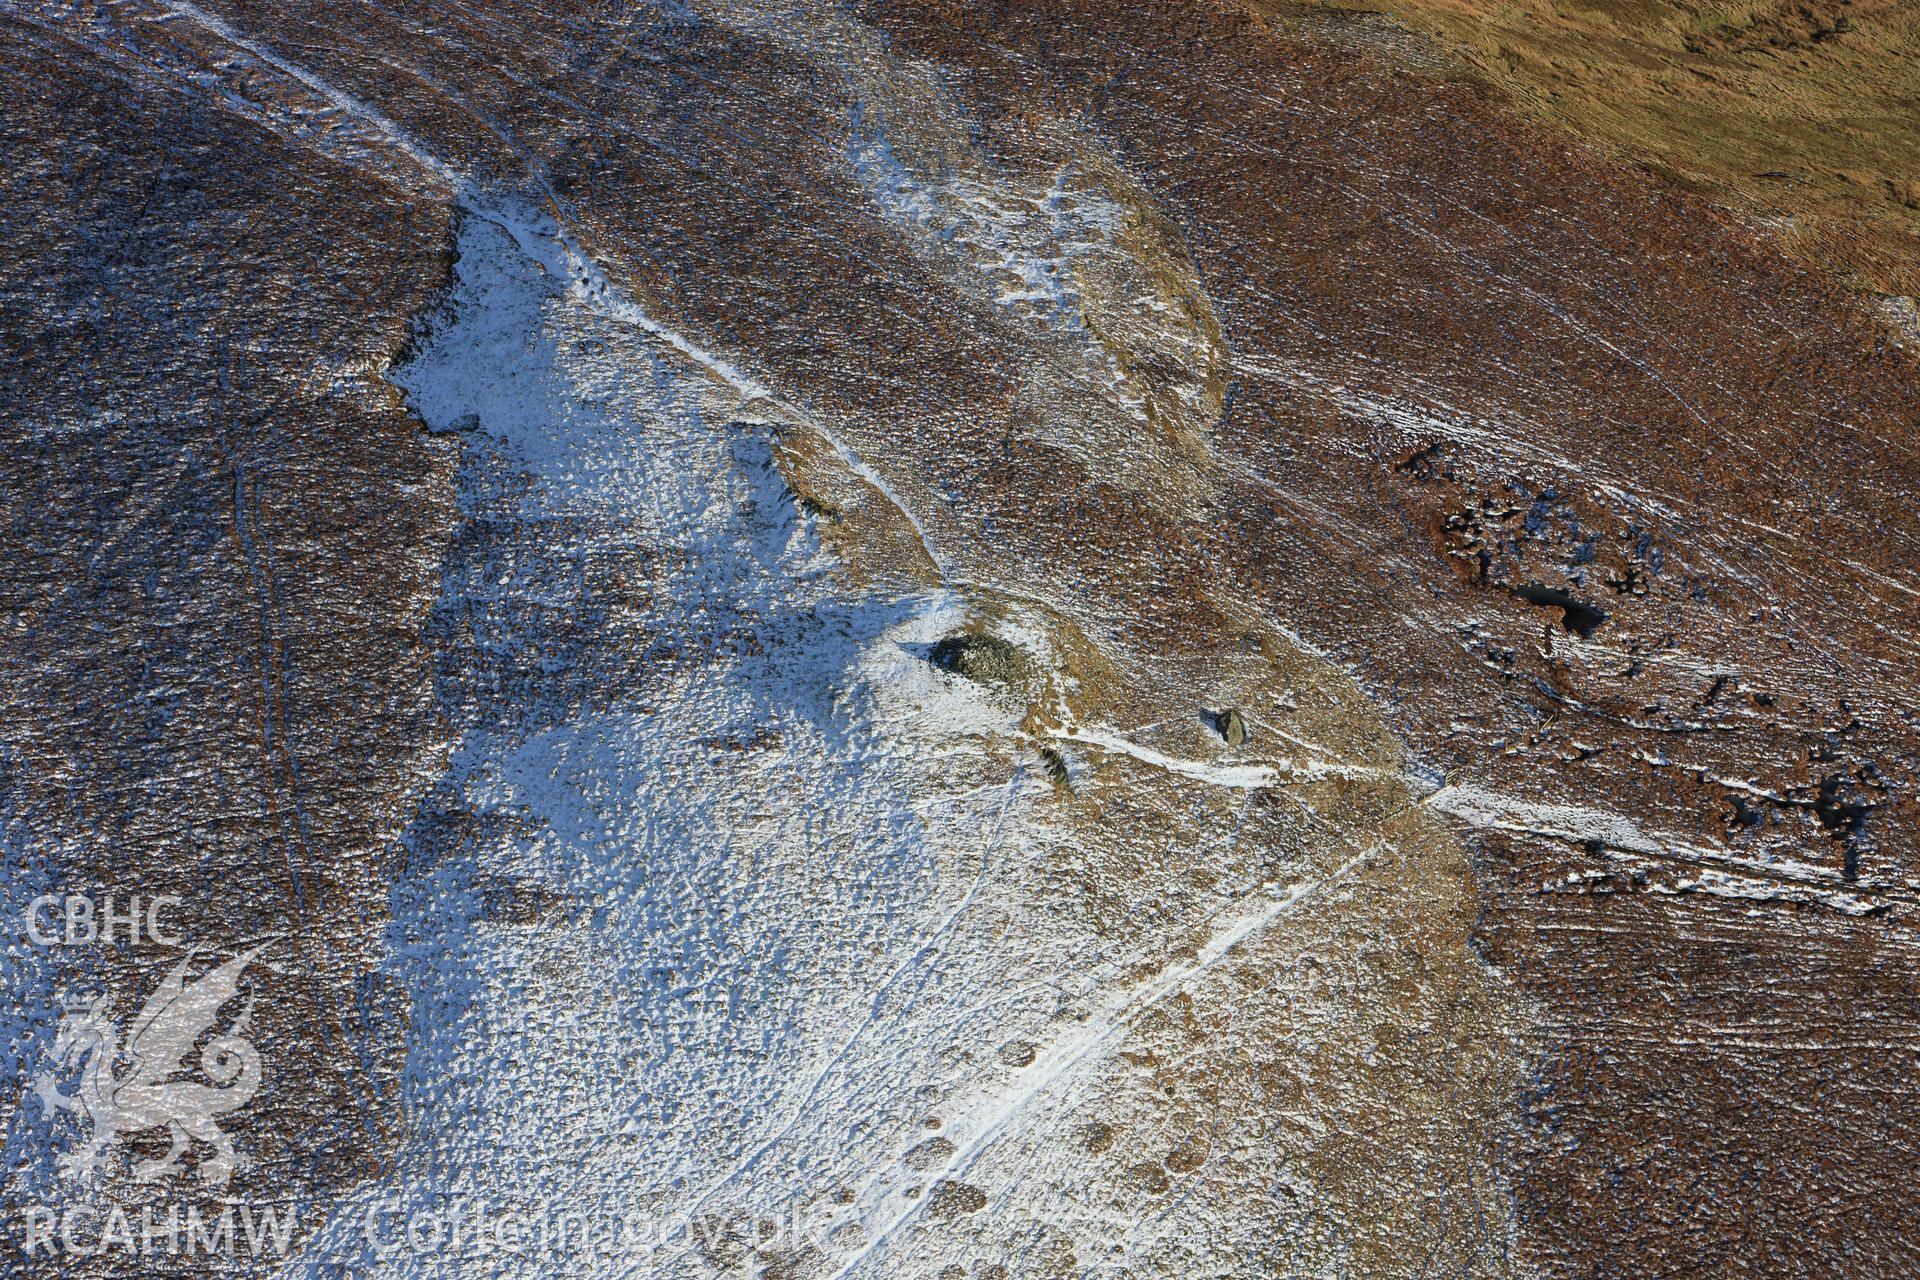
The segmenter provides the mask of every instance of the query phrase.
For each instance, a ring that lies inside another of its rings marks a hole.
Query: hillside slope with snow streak
[[[1145,751],[1079,783],[1117,806],[1175,810],[1227,881],[1141,929],[1103,929],[1060,884],[1062,870],[1112,834],[1077,829],[1045,771],[1018,692],[981,686],[927,662],[932,642],[970,619],[953,593],[861,590],[824,550],[774,464],[779,423],[596,292],[570,286],[522,246],[559,247],[534,218],[466,217],[453,292],[415,359],[392,375],[429,425],[461,440],[460,523],[433,620],[441,697],[458,732],[449,768],[410,830],[392,930],[395,975],[414,996],[404,1139],[387,1174],[359,1188],[309,1250],[367,1275],[461,1275],[464,1262],[366,1242],[367,1215],[396,1224],[451,1201],[532,1215],[560,1205],[633,1233],[599,1242],[593,1275],[697,1276],[750,1256],[789,1275],[939,1276],[949,1267],[1133,1266],[1151,1274],[1233,1275],[1248,1255],[1312,1275],[1350,1272],[1357,1226],[1311,1194],[1322,1133],[1274,1134],[1273,1118],[1222,1096],[1223,1086],[1248,1087],[1279,1033],[1335,1065],[1352,1011],[1325,993],[1311,953],[1388,850],[1298,812],[1257,816],[1232,781],[1193,780]],[[1044,667],[1052,657],[1046,620],[1010,609],[994,623]],[[495,1275],[550,1275],[553,1255],[490,1256]],[[1226,1024],[1155,1047],[1201,1001]],[[1254,1169],[1299,1191],[1235,1204]],[[1247,1078],[1182,1078],[1211,1057]],[[1187,1229],[1183,1200],[1213,1224],[1210,1242]],[[1250,824],[1272,829],[1237,849]]]
[[[122,0],[0,7],[6,237],[0,468],[0,904],[18,918],[40,894],[162,895],[194,956],[254,954],[243,1019],[265,1083],[225,1131],[245,1158],[220,1189],[197,1137],[171,1179],[133,1176],[167,1151],[164,1125],[113,1142],[90,1181],[61,1170],[87,1129],[42,1073],[80,1074],[65,998],[124,1028],[182,949],[160,941],[0,951],[12,1004],[1,1224],[60,1198],[133,1215],[196,1192],[299,1209],[290,1257],[229,1267],[244,1274],[866,1278],[1638,1275],[1673,1269],[1832,1277],[1919,1270],[1920,1109],[1907,1086],[1920,1009],[1920,691],[1914,682],[1920,376],[1878,314],[1695,194],[1531,128],[1375,17],[1245,0],[636,0],[635,4]],[[393,1233],[452,1203],[487,1224],[571,1214],[590,1238],[483,1257]],[[191,1252],[133,1262],[112,1253],[37,1260],[66,1278],[218,1272]]]

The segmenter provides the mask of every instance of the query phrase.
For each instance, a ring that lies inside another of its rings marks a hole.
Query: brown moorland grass
[[[1650,168],[1774,227],[1793,250],[1860,289],[1904,296],[1920,291],[1920,93],[1920,6],[1894,0],[1380,0],[1379,8],[1437,39],[1437,53],[1455,59],[1513,109]],[[1391,61],[1428,71],[1437,58],[1414,58],[1395,41],[1372,6],[1317,7],[1247,0],[1257,15],[1282,25],[1325,24],[1330,12],[1366,30]]]

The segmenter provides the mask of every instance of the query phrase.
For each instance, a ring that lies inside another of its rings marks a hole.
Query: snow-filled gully
[[[463,1275],[464,1258],[382,1250],[362,1229],[370,1217],[467,1202],[491,1213],[585,1208],[627,1225],[697,1209],[753,1221],[797,1203],[866,1234],[836,1262],[840,1277],[900,1270],[889,1249],[927,1202],[893,1208],[930,1080],[960,1146],[936,1177],[966,1173],[1003,1134],[1117,1042],[1133,1019],[1347,868],[1221,924],[1201,954],[1140,984],[1073,930],[1007,939],[1024,892],[1028,805],[1046,789],[993,743],[1016,736],[1007,717],[907,654],[961,620],[954,599],[848,599],[786,495],[758,422],[805,422],[850,471],[896,506],[945,580],[945,563],[909,504],[832,430],[623,295],[549,215],[494,199],[379,111],[185,1],[170,10],[299,83],[447,190],[466,215],[453,320],[395,380],[432,428],[462,437],[462,529],[448,558],[435,622],[442,704],[457,733],[447,770],[409,830],[409,873],[395,889],[392,971],[414,1003],[405,1113],[409,1135],[378,1177],[335,1210],[304,1256],[366,1275]],[[981,1059],[1013,1035],[1042,1046],[1019,1078],[955,1078],[945,1064],[956,1043],[976,1042]],[[702,1272],[688,1241],[607,1259],[605,1273],[662,1276]],[[551,1259],[532,1254],[490,1258],[496,1275],[547,1275]],[[817,1202],[823,1180],[861,1188],[850,1207]],[[982,1020],[980,990],[1006,992]],[[1088,1012],[1062,1023],[1063,1002]]]
[[[413,999],[406,1139],[385,1173],[340,1207],[313,1251],[370,1275],[439,1274],[417,1257],[363,1249],[365,1216],[459,1201],[514,1208],[589,1203],[624,1223],[701,1215],[753,1221],[801,1204],[823,1233],[857,1223],[861,1242],[834,1254],[841,1275],[898,1273],[893,1247],[927,1205],[904,1192],[972,1169],[1004,1135],[1064,1102],[1064,1086],[1119,1043],[1138,1016],[1340,874],[1238,904],[1197,957],[1137,980],[1138,956],[1103,958],[1103,944],[1069,919],[1035,927],[1031,903],[1035,808],[1051,789],[1020,762],[1018,714],[918,655],[966,615],[955,596],[853,596],[782,485],[764,425],[767,390],[634,310],[535,220],[491,212],[466,218],[451,309],[415,362],[391,374],[429,426],[462,441],[459,502],[465,518],[445,566],[434,626],[443,710],[458,734],[447,769],[408,831],[409,873],[394,891],[393,974]],[[677,1238],[608,1260],[607,1274],[700,1275],[697,1245]],[[906,1168],[932,1089],[956,1151],[940,1170]],[[953,1068],[955,1046],[987,1065],[1011,1039],[1037,1046],[1028,1068]],[[547,1259],[499,1260],[502,1275],[543,1275]],[[852,1188],[846,1201],[821,1199],[823,1183]]]
[[[1067,921],[1052,933],[1014,930],[1028,899],[1040,781],[1019,767],[1013,719],[910,654],[961,620],[950,592],[914,598],[850,595],[781,484],[763,424],[806,424],[850,472],[896,507],[946,584],[950,570],[910,503],[829,425],[625,296],[549,214],[492,197],[381,113],[186,2],[171,8],[324,99],[448,192],[465,214],[453,317],[415,364],[392,374],[431,428],[462,435],[461,532],[447,563],[436,621],[443,706],[458,735],[446,771],[409,830],[409,873],[395,889],[391,970],[413,1002],[406,1137],[384,1172],[336,1210],[308,1254],[366,1275],[465,1275],[466,1259],[380,1252],[361,1230],[369,1212],[467,1201],[498,1211],[584,1210],[628,1225],[704,1213],[751,1223],[800,1207],[827,1241],[833,1279],[916,1273],[900,1246],[933,1203],[919,1189],[972,1175],[999,1142],[1061,1101],[1156,1006],[1366,862],[1378,848],[1358,849],[1321,876],[1232,906],[1196,953],[1140,977]],[[1098,726],[1069,726],[1055,736],[1211,787],[1244,792],[1344,777],[1409,787],[1415,802],[1467,825],[1588,838],[1652,858],[1670,852],[1617,816],[1543,810],[1476,790],[1313,757],[1243,765],[1175,757]],[[601,1273],[665,1278],[706,1273],[697,1243],[682,1236],[608,1258]],[[901,1162],[918,1141],[933,1093],[952,1150],[932,1169]],[[1016,1038],[1036,1048],[1019,1072],[953,1068]],[[550,1257],[491,1256],[498,1276],[550,1275]],[[1754,897],[1754,883],[1709,870],[1693,891]],[[1863,910],[1856,896],[1798,885],[1824,906]],[[982,1019],[981,991],[1005,993]]]

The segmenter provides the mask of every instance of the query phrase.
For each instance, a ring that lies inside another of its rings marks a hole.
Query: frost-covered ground
[[[1748,1263],[1767,1275],[1912,1274],[1915,1117],[1900,1076],[1916,986],[1911,628],[1913,362],[1902,337],[1688,192],[1530,131],[1354,14],[1263,21],[1245,3],[691,0],[609,6],[132,0],[0,9],[14,259],[0,259],[10,336],[0,590],[0,911],[17,918],[40,893],[173,893],[186,945],[209,957],[279,946],[249,972],[247,1017],[267,1083],[230,1128],[244,1159],[226,1195],[301,1211],[287,1276],[1132,1277],[1634,1275]],[[17,1083],[2,1205],[148,1208],[202,1191],[203,1137],[172,1182],[136,1184],[164,1129],[122,1143],[89,1186],[54,1175],[84,1126]],[[177,958],[158,944],[5,953],[7,1070],[34,1080],[65,995],[103,989],[123,1024]],[[1011,640],[1026,657],[967,680],[930,661],[954,631]],[[62,1277],[205,1273],[201,1259],[55,1258]]]
[[[739,394],[522,251],[541,231],[476,215],[467,219],[449,322],[396,378],[432,427],[461,432],[464,517],[438,611],[443,696],[458,731],[448,772],[408,836],[408,871],[395,897],[394,966],[415,998],[406,1105],[412,1134],[387,1178],[364,1188],[310,1251],[376,1274],[471,1275],[447,1250],[372,1256],[364,1236],[368,1208],[390,1241],[411,1212],[455,1200],[501,1212],[575,1212],[634,1231],[604,1263],[604,1274],[675,1275],[702,1269],[685,1248],[737,1249],[762,1218],[783,1224],[773,1249],[838,1240],[848,1274],[902,1274],[891,1254],[947,1168],[961,1174],[1046,1091],[1008,1043],[1049,1043],[1105,977],[1093,940],[1031,930],[1015,889],[1033,879],[1042,852],[1031,810],[1052,787],[1013,745],[1017,710],[924,659],[929,643],[965,618],[951,598],[864,595],[846,588],[774,468],[767,423],[742,419]],[[501,1255],[501,1274],[551,1275],[552,1257]],[[936,1136],[954,1145],[951,1156],[904,1160]]]
[[[1327,1021],[1322,921],[1250,972],[1248,948],[1332,898],[1383,848],[1268,802],[1254,818],[1249,790],[1285,781],[1276,767],[1191,761],[1070,718],[1038,735],[1015,691],[962,679],[927,660],[933,640],[984,618],[1044,673],[1057,665],[1053,628],[1016,604],[981,615],[956,593],[857,587],[784,482],[775,453],[790,416],[737,371],[713,362],[570,261],[570,247],[540,218],[489,209],[464,218],[455,288],[413,361],[391,375],[430,427],[459,442],[461,517],[434,616],[439,699],[455,733],[447,768],[410,827],[391,929],[392,971],[412,997],[404,1140],[384,1175],[355,1189],[288,1274],[467,1275],[702,1275],[752,1263],[770,1275],[933,1276],[950,1266],[1075,1268],[1087,1274],[1234,1274],[1254,1256],[1315,1272],[1351,1266],[1339,1224],[1298,1163],[1319,1140],[1274,1140],[1271,1116],[1226,1100],[1211,1067],[1179,1067],[1214,1095],[1210,1122],[1166,1072],[1197,1051],[1251,1084],[1269,1031],[1310,1064],[1331,1057],[1365,1001]],[[1169,840],[1205,852],[1207,892],[1139,864],[1149,913],[1128,926],[1087,910],[1072,882],[1102,850],[1128,850],[1144,832],[1075,826],[1035,747],[1046,741],[1107,804],[1170,814]],[[533,1237],[516,1252],[491,1232],[505,1214]],[[1167,1171],[1211,1170],[1169,1197]]]

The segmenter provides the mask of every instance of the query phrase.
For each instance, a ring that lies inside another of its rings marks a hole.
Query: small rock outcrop
[[[1217,713],[1215,720],[1216,728],[1228,745],[1237,748],[1246,742],[1248,735],[1247,727],[1243,716],[1238,710],[1230,708]]]
[[[940,640],[931,651],[930,658],[934,665],[977,682],[1007,685],[1019,676],[1022,666],[1022,652],[1017,646],[999,637],[966,633],[955,633]]]

